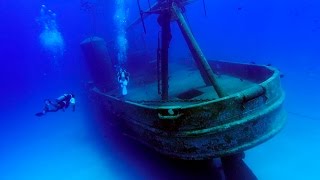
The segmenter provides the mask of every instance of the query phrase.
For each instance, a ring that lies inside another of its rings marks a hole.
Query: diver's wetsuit
[[[48,99],[45,100],[45,105],[42,112],[36,113],[36,116],[42,116],[46,114],[46,112],[55,112],[61,109],[64,111],[65,109],[69,107],[70,104],[72,104],[73,111],[75,111],[75,99],[73,94],[65,94],[52,101],[51,101]]]
[[[71,94],[65,94],[56,99],[56,103],[59,109],[63,109],[63,110],[69,107],[70,103],[75,104],[74,96]]]

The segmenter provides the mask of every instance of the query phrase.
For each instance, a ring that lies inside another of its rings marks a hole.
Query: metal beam
[[[203,78],[205,82],[209,79],[210,85],[212,85],[220,98],[226,96],[226,94],[219,85],[215,76],[203,53],[194,37],[181,11],[174,2],[173,4],[172,2],[172,10],[174,14],[177,18],[177,22],[179,27],[190,50],[194,59],[199,66]]]

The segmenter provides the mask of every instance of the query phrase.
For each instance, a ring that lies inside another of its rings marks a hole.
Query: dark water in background
[[[99,127],[100,117],[88,101],[83,84],[89,79],[79,45],[82,40],[90,35],[95,34],[108,40],[113,39],[116,33],[113,22],[114,5],[112,1],[97,1],[99,13],[86,12],[81,6],[80,0],[62,1],[63,0],[33,2],[18,0],[13,2],[0,2],[0,80],[1,86],[0,91],[2,103],[0,103],[0,180],[47,179],[161,179],[169,177],[177,178],[181,175],[180,164],[169,162],[143,148],[139,148],[132,142],[118,140],[118,135],[111,130],[104,139]],[[208,58],[243,62],[270,63],[279,68],[284,74],[283,85],[287,95],[288,124],[280,134],[266,143],[248,151],[246,158],[247,163],[260,179],[319,179],[320,175],[317,173],[320,147],[318,143],[320,139],[319,126],[320,117],[318,104],[320,97],[317,93],[320,89],[318,83],[320,79],[319,65],[320,19],[320,4],[317,0],[309,1],[234,1],[206,1],[208,15],[205,18],[201,2],[197,2],[187,8],[187,16],[195,35]],[[41,4],[45,4],[57,14],[57,21],[65,42],[65,54],[54,63],[40,45],[39,40],[40,28],[35,20],[39,15]],[[43,98],[58,96],[71,91],[77,95],[77,111],[73,113],[68,111],[49,114],[43,118],[36,118],[33,114],[42,108]],[[171,56],[178,59],[191,57],[175,25],[173,25],[173,35]],[[146,41],[156,43],[157,28],[152,17],[146,20],[147,32]],[[135,2],[131,2],[131,21],[138,13]],[[211,175],[211,168],[204,170],[203,174]]]

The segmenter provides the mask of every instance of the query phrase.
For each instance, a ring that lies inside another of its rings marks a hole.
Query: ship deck
[[[146,105],[154,106],[164,105],[168,106],[172,105],[176,106],[181,105],[187,105],[200,103],[205,101],[217,99],[218,97],[215,91],[212,86],[206,86],[198,70],[194,68],[178,68],[180,69],[170,73],[169,80],[169,101],[161,101],[161,95],[158,94],[158,89],[157,80],[152,80],[154,81],[147,80],[148,76],[144,76],[142,75],[133,77],[130,81],[128,87],[128,93],[125,97],[121,99]],[[242,91],[255,85],[256,83],[248,80],[235,77],[228,75],[222,74],[217,77],[218,82],[223,89],[227,94],[231,94]],[[121,97],[120,90],[119,88],[112,91],[105,93],[117,98]]]

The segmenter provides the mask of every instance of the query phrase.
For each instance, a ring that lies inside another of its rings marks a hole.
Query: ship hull
[[[242,152],[258,145],[266,141],[275,135],[283,128],[286,119],[286,115],[283,105],[285,95],[281,87],[279,71],[267,66],[261,66],[253,64],[245,64],[217,61],[210,61],[211,68],[221,76],[226,75],[240,80],[254,82],[250,85],[236,91],[232,90],[227,91],[228,95],[222,98],[193,98],[168,101],[154,100],[147,101],[138,99],[132,100],[125,97],[115,96],[114,93],[103,92],[93,85],[89,91],[90,96],[94,102],[98,104],[105,113],[110,117],[106,119],[107,123],[115,126],[123,133],[162,154],[179,159],[192,160],[203,160],[218,157],[222,157]]]

